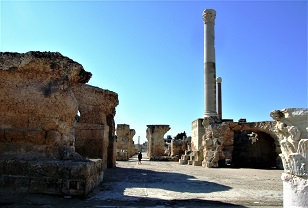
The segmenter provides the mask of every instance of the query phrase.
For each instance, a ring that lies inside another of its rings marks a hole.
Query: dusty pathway
[[[141,166],[137,164],[136,156],[127,161],[117,161],[117,168],[107,170],[104,177],[105,181],[92,193],[84,199],[32,195],[19,201],[15,200],[13,196],[4,198],[0,196],[0,202],[7,207],[115,207],[220,207],[282,207],[282,182],[280,178],[282,170],[237,169],[210,169],[199,167],[184,165],[180,165],[176,162],[164,162],[150,161],[146,158],[143,160]],[[4,199],[7,203],[2,203]]]

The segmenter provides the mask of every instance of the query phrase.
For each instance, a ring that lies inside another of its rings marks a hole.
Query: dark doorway
[[[234,146],[232,158],[232,163],[233,167],[240,168],[271,168],[276,167],[276,159],[278,155],[275,151],[276,147],[274,139],[268,134],[263,132],[254,132],[258,135],[257,138],[258,138],[254,143],[247,134],[251,134],[253,132],[244,130],[242,131],[234,131]]]

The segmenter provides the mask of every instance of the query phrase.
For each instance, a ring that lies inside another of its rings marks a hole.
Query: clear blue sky
[[[119,103],[115,120],[117,124],[129,124],[131,128],[136,130],[135,143],[140,135],[142,141],[146,140],[146,124],[170,124],[171,130],[165,135],[173,135],[185,131],[191,136],[191,122],[198,118],[202,118],[204,111],[203,74],[203,26],[202,13],[204,9],[215,9],[217,13],[215,29],[216,64],[217,76],[222,77],[223,109],[223,118],[231,118],[235,120],[245,118],[249,121],[257,121],[272,120],[269,114],[272,110],[293,107],[307,107],[307,1],[26,1],[2,0],[0,4],[1,8],[1,23],[0,50],[13,52],[42,51],[56,51],[82,64],[86,70],[93,74],[89,84],[118,93]]]

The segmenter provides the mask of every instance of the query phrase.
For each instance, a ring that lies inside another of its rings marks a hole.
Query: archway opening
[[[233,167],[240,168],[276,168],[276,160],[278,156],[276,152],[276,148],[275,141],[270,135],[264,132],[253,132],[257,134],[257,139],[254,139],[249,136],[253,131],[243,130],[241,131],[234,131],[234,146],[232,158],[232,163]]]

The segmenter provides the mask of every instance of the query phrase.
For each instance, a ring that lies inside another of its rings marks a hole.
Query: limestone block
[[[46,144],[45,135],[45,131],[41,130],[27,130],[29,131],[25,131],[24,136],[24,142],[30,144]]]
[[[184,165],[188,164],[188,160],[179,159],[179,163],[180,165]]]
[[[5,132],[5,136],[6,140],[10,141],[10,142],[18,144],[22,144],[25,143],[25,137],[24,132],[23,130],[15,129],[6,129]]]
[[[202,161],[193,161],[192,165],[195,166],[202,166]]]
[[[60,144],[61,140],[61,133],[57,131],[54,131],[50,130],[52,131],[47,131],[46,140],[46,144],[48,145],[52,145],[56,146]]]
[[[5,131],[2,129],[0,129],[0,143],[5,143],[10,141],[5,138]]]

